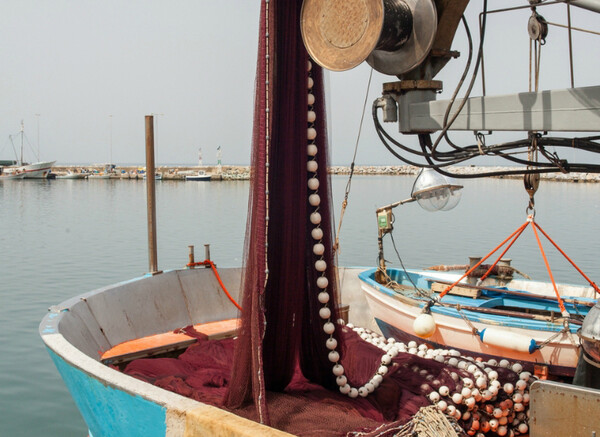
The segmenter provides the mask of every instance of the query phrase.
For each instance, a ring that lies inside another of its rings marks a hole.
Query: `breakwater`
[[[185,180],[186,175],[194,175],[201,171],[211,175],[211,180],[250,180],[250,166],[229,165],[217,166],[184,166],[170,165],[168,166],[157,166],[155,171],[167,180]],[[419,168],[414,166],[405,165],[391,166],[354,166],[354,175],[417,175]],[[600,174],[570,172],[572,173],[549,173],[540,175],[541,180],[569,182],[584,182],[595,183],[600,182]],[[71,173],[102,173],[106,170],[104,165],[55,165],[52,170],[53,174],[60,175]],[[519,167],[481,166],[458,166],[447,168],[448,172],[461,175],[509,170],[515,170]],[[117,166],[111,171],[111,178],[118,179],[144,179],[144,166]],[[341,175],[349,175],[351,170],[349,166],[330,166],[328,174]],[[522,175],[497,176],[508,179],[521,179]]]

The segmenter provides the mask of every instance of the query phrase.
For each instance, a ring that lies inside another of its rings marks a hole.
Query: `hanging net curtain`
[[[241,326],[236,347],[231,382],[226,403],[229,408],[238,407],[251,399],[255,402],[261,423],[269,423],[265,391],[282,391],[290,382],[298,364],[307,379],[326,387],[337,388],[325,344],[329,335],[323,331],[323,321],[319,316],[320,303],[317,298],[320,290],[315,283],[321,274],[313,267],[320,256],[313,254],[310,215],[315,209],[308,204],[308,195],[317,191],[321,199],[319,207],[325,252],[322,257],[328,266],[333,266],[330,186],[327,174],[327,140],[323,78],[322,69],[313,62],[309,72],[309,58],[302,41],[299,24],[302,0],[270,1],[261,6],[258,60],[256,79],[251,184],[245,246]],[[309,73],[313,81],[312,92],[315,99],[312,106],[317,118],[311,125],[317,130],[314,142],[318,149],[316,159],[320,184],[317,190],[310,190],[307,184],[309,177],[307,170],[308,87]],[[336,282],[333,269],[328,267],[326,275],[329,285],[331,320],[338,320]],[[343,340],[336,338],[341,351]]]

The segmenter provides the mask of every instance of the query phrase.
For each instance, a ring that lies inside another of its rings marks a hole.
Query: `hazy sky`
[[[201,146],[205,165],[215,162],[217,145],[223,148],[223,163],[246,165],[249,161],[260,0],[1,0],[0,9],[0,159],[14,158],[8,135],[18,134],[21,119],[25,123],[27,159],[35,161],[39,134],[41,158],[56,160],[60,163],[96,163],[112,161],[118,163],[144,163],[144,115],[156,113],[157,163],[195,164]],[[526,27],[530,10],[490,15],[485,46],[488,95],[526,91],[528,84],[528,39]],[[370,67],[364,63],[352,71],[329,74],[330,90],[329,111],[333,163],[347,165],[351,162],[359,127]],[[542,51],[542,88],[566,88],[570,86],[569,77],[567,31],[551,26],[547,44]],[[398,164],[376,137],[370,115],[371,102],[380,95],[382,84],[396,79],[374,72],[356,164]],[[600,37],[575,32],[575,86],[597,85],[600,68]],[[445,91],[441,98],[450,96],[462,72],[466,55],[464,31],[460,28],[453,48],[463,55],[436,78],[444,80]],[[600,15],[572,7],[573,26],[600,30]],[[566,24],[566,5],[539,8],[548,21]],[[467,12],[474,38],[478,38],[477,17],[483,2],[472,1]],[[489,0],[490,8],[524,5],[526,0]],[[456,139],[471,143],[473,134],[457,134]],[[480,95],[479,80],[472,95]],[[386,125],[389,132],[396,132],[396,126]],[[414,144],[415,138],[403,138],[405,142]]]

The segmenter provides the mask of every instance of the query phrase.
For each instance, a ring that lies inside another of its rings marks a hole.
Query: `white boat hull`
[[[5,167],[4,171],[8,174],[24,173],[24,178],[32,179],[36,179],[47,178],[47,177],[56,161],[46,161],[44,162],[40,162],[18,166]]]
[[[436,313],[432,313],[436,326],[434,334],[425,340],[414,333],[413,323],[422,312],[423,302],[401,296],[391,297],[369,283],[362,281],[361,286],[373,315],[383,334],[387,337],[393,337],[399,340],[430,344],[433,348],[455,349],[467,356],[487,358],[496,358],[500,357],[533,365],[538,364],[547,365],[551,373],[557,375],[572,376],[577,365],[579,354],[579,339],[572,333],[560,333],[548,343],[531,353],[519,351],[514,341],[517,338],[530,338],[539,344],[547,341],[557,333],[550,331],[544,331],[511,327],[493,327],[498,331],[502,332],[506,339],[503,346],[483,343],[478,334],[473,334],[473,327],[480,331],[493,325],[486,323],[471,321],[469,326],[464,319]]]

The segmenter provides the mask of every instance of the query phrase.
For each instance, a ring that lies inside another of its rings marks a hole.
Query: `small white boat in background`
[[[110,179],[112,176],[112,174],[110,173],[93,173],[88,176],[89,179]]]
[[[0,170],[0,181],[11,180],[15,180],[22,179],[26,176],[25,175],[24,173],[16,173],[6,174],[2,173],[1,168]]]
[[[211,175],[202,170],[200,170],[194,175],[186,175],[185,178],[186,181],[211,181]]]
[[[20,153],[20,157],[16,165],[4,167],[4,173],[9,174],[21,174],[22,172],[24,178],[47,178],[52,168],[56,161],[40,161],[33,163],[26,163],[23,156],[24,150],[24,125],[21,121],[20,138],[21,136]],[[10,140],[12,143],[12,136],[10,136]],[[16,178],[21,180],[22,178]]]
[[[68,173],[56,176],[57,179],[84,179],[88,177],[87,173],[68,172]]]

